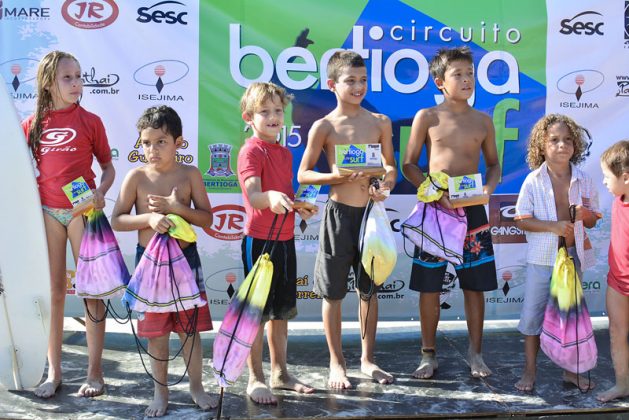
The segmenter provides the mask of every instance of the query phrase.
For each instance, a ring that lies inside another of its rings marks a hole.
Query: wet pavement
[[[596,392],[611,387],[614,378],[609,349],[609,338],[606,319],[596,319],[595,325],[599,356],[598,366],[590,373],[597,389],[584,395],[575,387],[561,383],[562,372],[541,351],[538,357],[538,376],[534,392],[522,393],[513,388],[523,368],[523,338],[516,330],[513,321],[487,323],[484,339],[485,361],[495,374],[485,379],[472,379],[465,358],[468,340],[463,322],[441,323],[438,333],[438,350],[439,368],[434,378],[427,380],[414,379],[410,375],[419,362],[419,331],[417,322],[401,323],[382,323],[378,337],[376,359],[380,366],[395,375],[396,381],[391,385],[378,385],[359,372],[360,346],[358,324],[344,323],[344,347],[350,379],[355,386],[354,390],[334,391],[326,390],[328,354],[320,323],[294,323],[300,326],[289,333],[289,369],[303,381],[317,388],[316,394],[300,395],[286,391],[277,391],[279,404],[275,406],[258,406],[245,396],[246,372],[234,386],[226,390],[222,418],[240,419],[257,418],[331,418],[354,419],[377,418],[423,418],[427,417],[456,418],[488,417],[493,418],[563,418],[566,414],[575,419],[629,419],[629,399],[603,404],[594,399]],[[67,319],[63,350],[64,383],[54,398],[44,401],[33,395],[32,390],[17,392],[0,388],[0,418],[32,419],[36,418],[69,419],[142,418],[145,407],[152,397],[153,385],[144,370],[128,327],[109,324],[103,361],[108,390],[105,395],[92,399],[78,397],[77,392],[85,377],[87,354],[84,331],[76,321]],[[204,412],[195,407],[189,397],[186,378],[179,384],[171,387],[167,419],[210,419],[216,415],[216,410]],[[202,338],[204,353],[204,383],[208,391],[217,393],[218,389],[209,365],[214,333],[203,333]],[[169,381],[176,381],[185,370],[181,357],[171,363]],[[176,351],[179,342],[173,334],[170,350]],[[265,370],[269,372],[268,353],[265,353]]]

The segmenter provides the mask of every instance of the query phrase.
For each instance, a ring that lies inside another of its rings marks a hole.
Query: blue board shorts
[[[467,219],[468,229],[463,250],[463,263],[454,267],[458,277],[460,287],[465,290],[485,292],[498,289],[493,247],[488,219],[483,205],[476,205],[464,208]],[[424,252],[420,252],[416,247],[413,262],[409,289],[420,292],[440,293],[443,287],[448,262]]]

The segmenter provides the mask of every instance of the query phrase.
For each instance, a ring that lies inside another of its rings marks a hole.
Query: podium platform
[[[597,388],[583,395],[576,387],[561,383],[562,371],[540,352],[536,387],[532,393],[522,393],[514,388],[524,365],[523,337],[517,332],[513,321],[486,322],[484,337],[484,353],[486,362],[495,374],[485,379],[471,378],[465,358],[467,347],[467,334],[464,322],[443,322],[437,332],[439,368],[434,378],[427,380],[413,379],[410,374],[419,363],[419,326],[418,322],[400,323],[381,323],[377,341],[376,356],[378,364],[395,375],[396,381],[391,385],[378,385],[359,372],[360,346],[358,323],[344,323],[344,349],[354,390],[334,391],[326,389],[328,357],[327,348],[320,323],[290,324],[288,368],[303,381],[318,389],[313,395],[300,395],[286,391],[277,391],[279,403],[276,407],[255,405],[245,394],[247,376],[246,371],[235,386],[227,389],[222,416],[233,419],[299,419],[308,418],[331,419],[496,418],[571,418],[592,420],[597,419],[629,419],[629,399],[602,404],[595,399],[595,393],[611,387],[613,378],[606,318],[595,320],[596,338],[599,349],[599,364],[590,374]],[[104,356],[104,366],[107,384],[106,395],[92,399],[77,397],[76,393],[84,380],[87,363],[87,351],[84,332],[79,324],[69,318],[67,322],[63,348],[64,383],[57,396],[48,400],[40,400],[29,391],[19,392],[0,391],[0,418],[100,419],[111,418],[142,418],[144,409],[152,396],[153,384],[144,372],[128,325],[118,326],[109,321]],[[201,412],[189,399],[187,378],[180,384],[171,388],[171,402],[165,419],[211,419],[216,411]],[[203,333],[202,338],[205,359],[203,380],[207,390],[217,394],[217,387],[207,361],[211,354],[214,333]],[[169,381],[174,381],[184,370],[183,361],[179,358],[171,364]],[[176,349],[179,343],[172,334],[171,349]],[[269,372],[268,355],[265,350],[265,370]]]

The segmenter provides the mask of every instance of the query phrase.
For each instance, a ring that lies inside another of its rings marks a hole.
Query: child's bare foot
[[[564,382],[571,383],[580,388],[581,391],[587,391],[593,389],[596,385],[583,376],[570,372],[564,370],[563,379]]]
[[[168,388],[160,386],[159,385],[160,389],[155,390],[154,394],[154,398],[145,411],[145,415],[148,417],[160,417],[165,415],[167,411],[168,403]]]
[[[351,389],[352,385],[349,380],[346,374],[346,370],[345,366],[341,365],[334,365],[330,364],[330,372],[328,382],[328,386],[333,389]]]
[[[80,388],[77,395],[84,397],[95,397],[103,394],[105,390],[105,384],[103,378],[93,379],[87,378],[86,382]]]
[[[519,390],[525,392],[529,392],[533,390],[534,385],[536,376],[536,372],[531,372],[525,371],[522,376],[520,380],[514,386]]]
[[[474,353],[468,350],[468,362],[470,366],[470,370],[472,377],[479,378],[483,378],[491,375],[492,371],[488,368],[484,362],[481,353]]]
[[[309,394],[313,393],[316,390],[310,386],[305,384],[292,375],[286,372],[281,372],[279,373],[272,373],[271,378],[270,384],[273,389],[282,389],[287,390],[294,391],[298,393]]]
[[[202,387],[199,389],[190,389],[190,394],[192,399],[199,408],[203,410],[207,410],[212,409],[218,406],[218,397],[215,395],[207,393]]]
[[[436,353],[434,349],[422,349],[422,357],[419,365],[417,369],[412,373],[412,377],[419,379],[427,379],[432,377],[434,373],[438,368],[438,363],[436,357]]]
[[[273,405],[277,404],[277,399],[265,383],[257,380],[254,380],[248,383],[247,389],[247,393],[252,400],[258,404]]]
[[[44,398],[49,398],[53,397],[58,389],[62,383],[61,379],[55,380],[51,379],[47,379],[46,381],[41,384],[35,389],[34,393],[37,397]]]
[[[617,385],[601,393],[597,394],[596,398],[602,402],[607,402],[619,398],[629,397],[629,383],[624,386],[625,387]]]
[[[366,375],[370,377],[376,381],[381,384],[390,384],[394,382],[394,377],[390,374],[382,369],[374,363],[367,361],[362,361],[361,364],[361,372]]]

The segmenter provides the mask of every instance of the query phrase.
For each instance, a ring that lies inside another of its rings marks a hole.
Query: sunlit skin
[[[444,79],[436,78],[435,82],[438,88],[446,95],[448,95],[449,100],[454,102],[463,101],[467,102],[467,101],[473,94],[475,86],[474,68],[472,63],[463,60],[455,60],[449,64],[445,72]]]
[[[147,127],[141,130],[139,138],[147,163],[131,170],[124,179],[112,215],[111,224],[113,229],[120,231],[138,231],[138,244],[145,247],[156,232],[164,233],[175,224],[166,216],[175,213],[191,224],[204,228],[210,228],[213,219],[211,205],[199,170],[194,166],[181,164],[176,161],[176,154],[183,141],[181,135],[176,138],[164,128]],[[202,349],[200,336],[198,332],[187,340],[186,334],[178,333],[183,349],[184,360],[188,366],[189,391],[192,401],[203,410],[214,408],[218,403],[217,396],[206,392],[202,382]],[[148,339],[148,350],[156,358],[151,358],[151,373],[156,380],[162,383],[168,383],[168,362],[162,361],[169,358],[169,342],[170,332],[166,334]],[[169,389],[155,381],[153,399],[143,413],[148,417],[161,417],[167,413],[169,396]],[[182,249],[188,247],[189,243],[179,240]]]
[[[543,154],[551,181],[557,214],[557,221],[547,221],[539,220],[533,217],[517,221],[518,227],[526,231],[535,232],[551,232],[564,238],[568,247],[575,246],[574,225],[571,221],[569,209],[571,205],[569,198],[569,191],[572,174],[570,162],[575,150],[574,145],[575,140],[566,124],[557,122],[547,128]],[[540,337],[536,335],[525,335],[525,367],[522,376],[515,386],[520,391],[529,392],[533,390],[536,377],[536,359],[540,346]],[[598,218],[596,214],[582,205],[577,205],[575,221],[583,221],[584,227],[590,228],[594,227]],[[580,387],[585,390],[593,388],[594,383],[585,378],[565,370],[563,374],[563,380]]]
[[[272,144],[276,143],[284,122],[284,112],[283,105],[279,97],[275,96],[262,103],[252,116],[246,113],[242,115],[244,121],[250,124],[253,129],[257,137],[267,142]]]
[[[494,191],[500,178],[500,167],[495,139],[495,132],[492,119],[487,115],[472,108],[468,102],[474,92],[475,84],[473,62],[463,59],[450,61],[445,70],[443,78],[435,76],[434,83],[444,96],[444,102],[434,107],[421,109],[416,114],[413,121],[406,150],[403,156],[402,171],[407,180],[417,188],[427,179],[418,164],[424,146],[428,157],[429,172],[443,172],[451,176],[461,176],[479,172],[481,152],[485,162],[486,171],[483,193],[489,195]],[[420,363],[411,376],[420,379],[432,378],[439,365],[436,356],[436,335],[440,314],[439,293],[421,292],[419,308],[420,312],[422,341],[422,350]],[[492,373],[482,358],[482,339],[485,302],[483,292],[472,290],[463,290],[465,311],[468,326],[469,342],[467,357],[471,375],[475,377],[486,377]],[[452,207],[446,191],[438,203],[447,209]]]
[[[298,181],[303,184],[330,185],[329,199],[348,206],[365,207],[369,200],[384,201],[394,187],[397,176],[397,170],[393,150],[391,121],[387,116],[371,112],[362,107],[361,103],[367,92],[367,70],[365,66],[347,67],[342,68],[337,80],[327,79],[328,89],[336,95],[337,107],[324,117],[315,122],[308,133],[308,142],[298,172]],[[347,370],[342,347],[342,300],[322,299],[322,315],[330,357],[328,387],[334,389],[348,389],[353,387],[347,376]],[[368,144],[377,143],[381,144],[382,162],[386,173],[378,189],[369,183],[370,176],[360,171],[346,175],[339,172],[336,164],[335,146],[349,144]],[[376,293],[368,302],[360,299],[359,318],[367,320],[361,342],[361,372],[381,384],[388,384],[394,381],[393,376],[379,367],[375,362],[375,340],[378,316],[378,303]],[[316,172],[313,168],[324,150],[331,171],[327,173]]]
[[[263,367],[263,357],[264,326],[260,328],[251,348],[247,361],[249,377],[246,393],[257,404],[276,405],[278,401],[271,389],[283,389],[306,394],[314,393],[314,388],[302,382],[288,371],[287,362],[288,321],[279,319],[266,322],[267,335],[271,366],[271,376],[268,387],[266,383]],[[252,115],[244,111],[242,118],[253,130],[254,136],[270,144],[276,144],[280,132],[284,123],[284,106],[280,98],[276,95],[258,105]],[[262,191],[262,178],[252,176],[243,181],[246,193],[252,206],[257,209],[268,209],[277,214],[283,214],[287,211],[296,210],[304,221],[318,212],[318,207],[311,210],[305,209],[293,209],[294,203],[286,193],[273,190]]]
[[[83,92],[83,81],[81,77],[81,69],[79,63],[72,59],[68,58],[64,58],[58,61],[57,72],[55,79],[55,84],[46,88],[50,91],[53,99],[53,110],[59,110],[64,109],[77,103],[81,97]]]
[[[44,213],[44,221],[47,239],[51,276],[51,318],[48,349],[48,378],[33,391],[36,396],[43,398],[53,397],[62,381],[61,361],[65,296],[67,291],[66,274],[66,253],[67,243],[69,239],[76,264],[84,228],[82,218],[74,218],[66,228],[48,214]],[[92,397],[101,395],[105,389],[101,360],[105,333],[104,323],[94,323],[89,314],[95,319],[103,318],[104,309],[101,300],[86,299],[86,335],[89,355],[86,379],[77,392],[79,396]],[[50,93],[52,100],[52,110],[62,110],[74,105],[78,102],[82,94],[83,85],[80,65],[76,60],[66,57],[59,60],[52,83],[42,88]],[[110,163],[100,165],[102,174],[99,187],[94,190],[93,205],[97,210],[105,207],[105,195],[113,183],[115,176],[114,164]]]
[[[607,166],[603,163],[601,163],[601,167],[603,175],[603,183],[611,194],[615,196],[620,196],[624,203],[629,202],[629,173],[626,172],[621,174],[619,177],[615,176]]]
[[[600,401],[605,402],[629,396],[629,345],[627,338],[629,331],[629,296],[622,294],[612,287],[607,287],[606,298],[606,307],[609,318],[610,347],[615,376],[615,385],[595,397]],[[624,172],[617,177],[606,164],[601,162],[601,167],[603,174],[603,183],[614,196],[619,197],[625,203],[629,203],[629,172]]]

